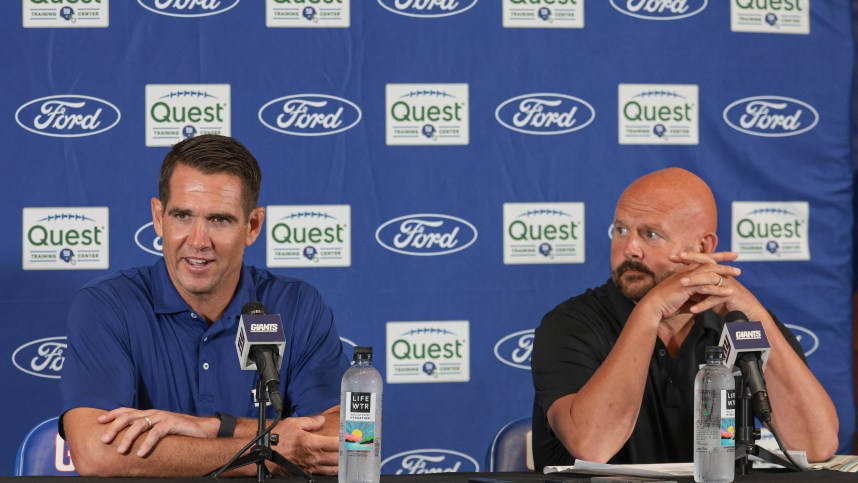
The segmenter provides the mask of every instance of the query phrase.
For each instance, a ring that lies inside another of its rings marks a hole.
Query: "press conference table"
[[[537,473],[435,473],[419,475],[382,475],[381,481],[385,483],[404,483],[408,482],[421,483],[468,483],[470,478],[494,478],[502,482],[506,481],[520,483],[540,483],[565,480],[570,482],[589,481],[589,476],[581,474],[575,475],[560,474],[548,475]],[[782,470],[757,470],[753,474],[736,477],[735,482],[821,482],[858,481],[858,474],[832,471],[817,471],[800,473],[786,472]],[[70,481],[77,483],[204,483],[214,480],[205,478],[91,478],[78,477]],[[61,483],[66,477],[0,477],[0,483]],[[272,481],[287,483],[304,483],[306,479],[293,477],[276,477]],[[249,483],[256,482],[256,478],[225,478],[220,480],[232,483]],[[317,483],[333,483],[338,481],[336,477],[316,477]],[[694,482],[692,477],[673,479],[678,482]]]

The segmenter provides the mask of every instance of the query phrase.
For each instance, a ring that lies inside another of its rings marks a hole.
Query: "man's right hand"
[[[308,417],[292,417],[285,419],[277,424],[272,432],[279,434],[280,439],[278,445],[273,448],[298,466],[311,474],[320,475],[336,475],[338,467],[338,436],[324,435],[322,429],[327,426],[326,419],[334,418],[337,422],[339,418],[338,413],[327,413],[323,415]],[[274,468],[269,465],[269,469],[279,474],[283,472],[278,468]]]

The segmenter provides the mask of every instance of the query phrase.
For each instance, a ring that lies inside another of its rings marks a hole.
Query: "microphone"
[[[261,384],[267,390],[270,402],[282,418],[283,404],[280,389],[280,383],[279,370],[282,364],[282,355],[285,351],[285,336],[281,319],[278,314],[268,314],[263,304],[257,301],[247,303],[243,306],[236,337],[236,348],[240,365],[242,370],[258,370]]]
[[[732,311],[726,315],[720,343],[725,353],[724,365],[734,372],[739,371],[754,398],[754,405],[763,421],[769,423],[771,419],[771,407],[768,399],[763,372],[771,349],[761,321],[750,322],[745,314],[739,311]]]

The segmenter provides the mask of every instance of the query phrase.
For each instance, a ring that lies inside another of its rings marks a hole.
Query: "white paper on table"
[[[624,465],[615,465],[591,462],[585,460],[577,459],[575,464],[571,466],[547,466],[543,469],[545,474],[560,472],[573,472],[603,475],[616,475],[661,478],[694,476],[693,463],[676,463],[654,464]]]

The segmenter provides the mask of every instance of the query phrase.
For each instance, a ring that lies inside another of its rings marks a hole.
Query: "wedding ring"
[[[147,416],[144,416],[143,418],[147,423],[148,425],[147,430],[152,428],[153,424],[152,420]]]
[[[723,285],[723,281],[724,281],[723,277],[720,274],[719,276],[719,280],[715,286],[720,287]]]

